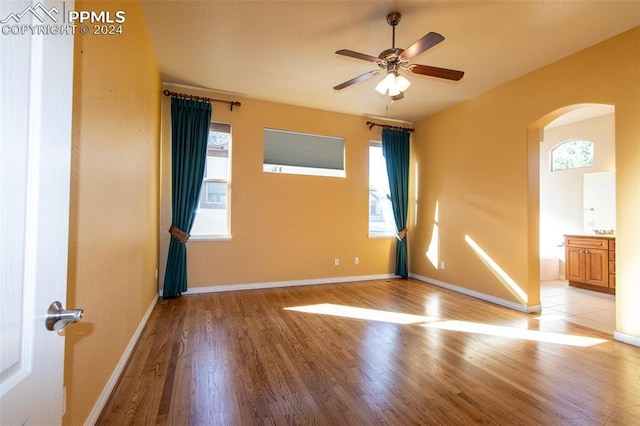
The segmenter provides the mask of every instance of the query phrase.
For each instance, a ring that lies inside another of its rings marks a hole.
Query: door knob
[[[83,309],[79,309],[63,310],[61,302],[55,300],[49,307],[45,321],[46,328],[51,331],[60,332],[70,324],[80,321],[84,314]]]

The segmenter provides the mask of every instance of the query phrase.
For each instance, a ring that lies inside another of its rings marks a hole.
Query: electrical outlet
[[[335,258],[334,261],[334,266],[339,266],[340,260],[339,262],[339,258]]]
[[[446,262],[442,261],[440,263],[440,269],[445,269],[445,263]]]
[[[355,257],[354,262],[357,266],[359,263],[359,257]]]

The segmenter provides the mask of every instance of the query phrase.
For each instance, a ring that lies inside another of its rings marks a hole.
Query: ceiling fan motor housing
[[[398,48],[391,48],[386,50],[385,50],[379,54],[378,58],[383,59],[391,60],[392,58],[395,59],[404,51],[404,49]]]

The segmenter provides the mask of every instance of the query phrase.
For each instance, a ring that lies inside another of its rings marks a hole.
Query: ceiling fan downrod
[[[392,12],[394,13],[390,13],[387,17],[387,21],[390,26],[392,26],[392,49],[395,49],[395,27],[397,26],[401,19],[401,14],[398,12]]]
[[[388,68],[388,64],[396,64],[399,56],[405,49],[397,48],[395,46],[395,29],[401,19],[401,14],[398,12],[394,12],[387,15],[387,21],[390,26],[392,26],[392,47],[381,52],[378,57],[381,61],[377,64],[382,68]]]

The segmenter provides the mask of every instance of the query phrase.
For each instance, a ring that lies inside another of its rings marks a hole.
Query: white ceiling
[[[640,25],[640,1],[595,0],[427,1],[325,1],[321,0],[277,1],[214,0],[210,1],[143,1],[142,5],[156,53],[163,81],[210,89],[240,96],[332,111],[413,122],[479,94],[636,26]],[[396,47],[406,48],[430,31],[442,34],[446,40],[414,59],[413,63],[466,71],[459,83],[410,73],[408,77],[412,84],[401,101],[393,103],[373,90],[382,74],[339,91],[332,90],[333,86],[376,68],[375,64],[334,54],[337,49],[348,49],[374,56],[391,47],[392,28],[386,22],[386,15],[396,10],[403,16],[396,30]]]

